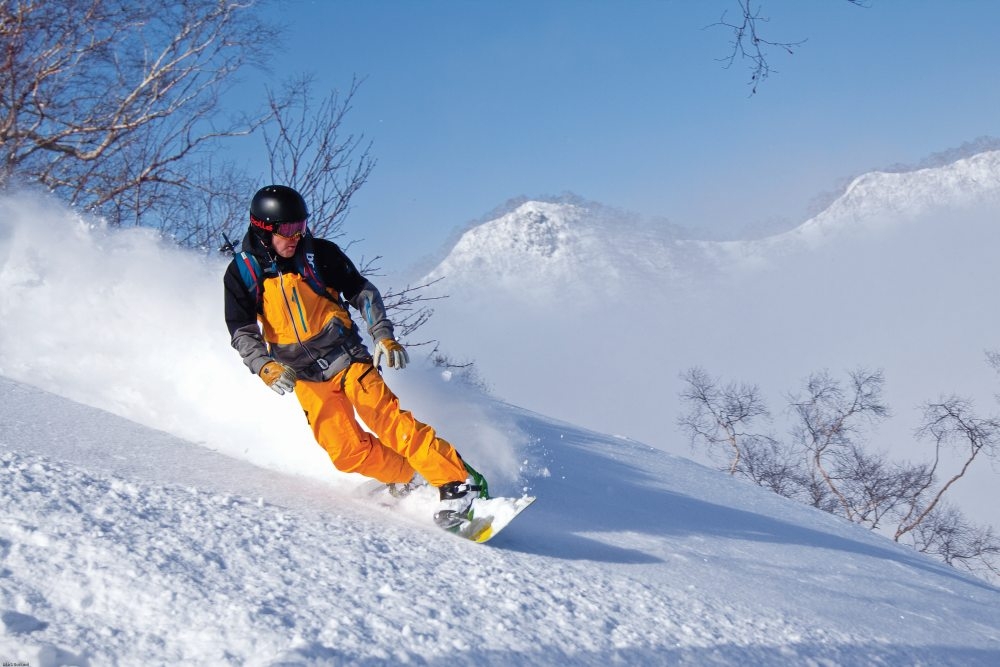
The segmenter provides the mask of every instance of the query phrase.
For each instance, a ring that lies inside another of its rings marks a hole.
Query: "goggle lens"
[[[273,233],[284,238],[292,239],[301,238],[305,234],[307,223],[304,219],[303,221],[278,223],[275,227]]]

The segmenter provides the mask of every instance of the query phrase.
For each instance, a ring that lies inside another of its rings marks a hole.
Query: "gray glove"
[[[409,361],[407,352],[403,346],[397,341],[391,338],[387,338],[379,341],[375,344],[374,365],[378,368],[381,364],[382,357],[386,357],[387,365],[391,368],[404,369]]]

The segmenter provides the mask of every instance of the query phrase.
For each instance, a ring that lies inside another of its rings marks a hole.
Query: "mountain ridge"
[[[529,281],[557,281],[561,290],[583,280],[585,288],[592,289],[594,280],[605,285],[622,283],[639,276],[676,280],[692,275],[722,271],[733,266],[766,265],[770,256],[815,249],[839,237],[891,225],[943,206],[967,206],[1000,200],[1000,150],[988,150],[941,165],[906,171],[872,171],[855,178],[829,206],[791,230],[758,239],[715,241],[677,237],[674,226],[664,230],[642,222],[637,215],[577,198],[559,201],[511,200],[503,214],[470,227],[460,234],[442,260],[423,277],[424,282],[446,278],[448,288],[462,290],[487,286],[513,289],[538,288]]]

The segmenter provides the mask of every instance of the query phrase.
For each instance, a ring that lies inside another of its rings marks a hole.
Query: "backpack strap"
[[[313,256],[311,252],[307,253],[302,253],[298,258],[296,262],[296,267],[313,291],[319,295],[327,298],[331,298],[326,289],[325,283],[320,278],[311,261]]]
[[[236,261],[241,277],[249,292],[255,295],[256,301],[258,308],[262,300],[262,286],[260,278],[260,265],[257,259],[246,251],[242,251],[236,255]]]
[[[296,253],[296,268],[299,273],[305,280],[312,290],[318,295],[326,298],[343,307],[345,305],[337,300],[327,291],[327,287],[316,268],[314,262],[313,238],[311,234],[307,234],[302,240],[302,247],[300,251]]]

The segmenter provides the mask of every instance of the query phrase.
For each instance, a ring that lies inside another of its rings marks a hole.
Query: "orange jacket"
[[[373,341],[394,337],[393,326],[386,314],[380,293],[360,272],[336,244],[306,235],[297,247],[295,257],[289,259],[275,258],[256,233],[249,230],[243,241],[243,251],[254,257],[260,269],[260,299],[240,275],[238,255],[228,267],[224,278],[225,294],[225,313],[233,347],[239,352],[250,371],[256,374],[267,361],[275,359],[293,368],[301,379],[312,381],[328,380],[353,361],[372,359],[347,308],[350,303],[363,317]],[[302,273],[312,270],[326,289],[320,295]]]

